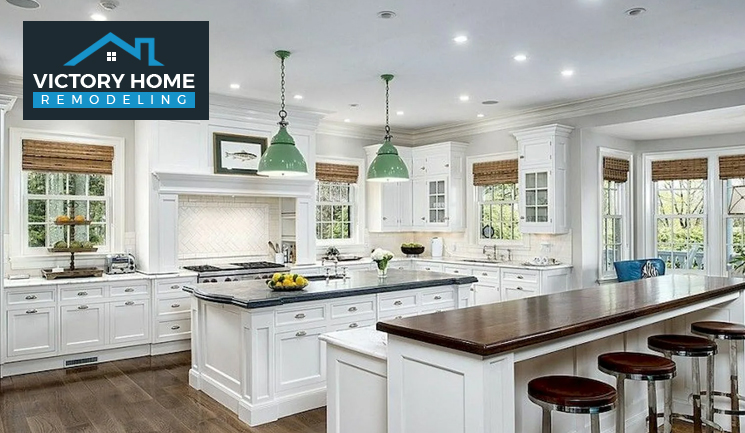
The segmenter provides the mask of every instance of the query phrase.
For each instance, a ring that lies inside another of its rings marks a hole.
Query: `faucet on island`
[[[334,257],[332,258],[322,258],[321,263],[322,266],[325,266],[326,262],[330,261],[334,263],[334,277],[336,280],[339,276],[338,269],[338,258]],[[331,278],[330,271],[330,267],[325,267],[325,271],[326,283],[329,283]],[[345,281],[347,277],[347,267],[342,267],[342,277]]]

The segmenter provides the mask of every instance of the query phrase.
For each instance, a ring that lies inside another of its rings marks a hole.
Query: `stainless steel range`
[[[244,263],[234,263],[223,265],[212,265],[184,266],[184,269],[190,270],[198,273],[197,279],[198,283],[211,283],[237,281],[255,279],[268,279],[276,272],[289,272],[290,268],[284,265],[270,262],[246,262]]]

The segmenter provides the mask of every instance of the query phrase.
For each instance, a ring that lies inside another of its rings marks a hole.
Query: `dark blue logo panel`
[[[209,25],[208,21],[182,22],[28,22],[24,24],[24,118],[30,120],[127,119],[131,120],[162,119],[204,120],[209,118]]]

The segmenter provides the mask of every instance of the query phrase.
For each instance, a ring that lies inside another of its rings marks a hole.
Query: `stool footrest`
[[[725,429],[718,424],[712,421],[702,419],[702,425],[707,427],[712,430],[718,433],[728,433]],[[692,415],[686,414],[672,413],[671,416],[672,419],[680,420],[692,423],[694,422],[694,418]],[[660,418],[664,417],[664,414],[659,413],[656,415]]]
[[[719,408],[715,406],[714,409],[714,413],[732,416],[745,416],[745,409],[736,410]],[[732,398],[732,394],[727,392],[713,391],[711,392],[712,397],[720,397],[730,399]],[[745,396],[737,395],[737,399],[741,402],[745,402]],[[702,397],[708,398],[705,390],[701,392]]]

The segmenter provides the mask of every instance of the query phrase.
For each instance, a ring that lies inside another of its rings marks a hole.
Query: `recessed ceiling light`
[[[626,10],[625,13],[628,16],[635,17],[645,13],[647,9],[640,7],[637,7]]]
[[[345,123],[350,123],[351,121],[351,119],[347,118],[345,119],[344,120]]]
[[[26,9],[35,9],[40,7],[40,4],[35,0],[7,0],[8,3],[15,6]]]
[[[116,9],[119,5],[119,4],[118,0],[100,0],[99,5],[105,10],[110,11]]]
[[[397,111],[396,114],[400,116],[403,115],[404,115],[404,111]]]
[[[91,15],[89,17],[95,21],[106,21],[107,19],[108,18],[104,15],[99,13],[95,13]]]
[[[377,13],[377,16],[382,19],[391,19],[395,17],[396,17],[396,13],[392,11],[381,11]]]
[[[297,95],[294,95],[294,99],[298,100],[302,100],[303,98],[303,96],[299,94],[295,94]]]
[[[453,41],[459,44],[462,44],[468,41],[468,37],[464,35],[459,35],[455,37],[454,36]]]
[[[495,100],[485,100],[481,102],[483,103],[481,104],[486,105],[495,105],[499,103],[499,101]]]
[[[523,54],[516,54],[513,58],[514,60],[519,62],[523,62],[527,60],[527,55]]]
[[[574,71],[570,69],[566,69],[562,71],[561,72],[562,76],[567,77],[571,77],[573,74],[574,76]]]
[[[484,114],[482,113],[480,113],[475,117],[479,118],[483,118],[484,116]]]
[[[462,95],[459,97],[460,101],[466,102],[464,101],[469,101],[470,97],[467,95]]]
[[[235,84],[230,84],[230,88],[236,90],[236,89],[240,89],[240,84],[239,84],[233,83]]]

